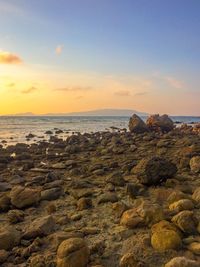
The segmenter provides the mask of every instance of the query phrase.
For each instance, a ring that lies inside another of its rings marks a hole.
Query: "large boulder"
[[[139,133],[143,133],[148,131],[148,127],[147,126],[144,122],[138,115],[135,114],[130,118],[129,123],[129,128],[130,132]]]
[[[21,235],[19,231],[12,227],[6,227],[8,228],[4,228],[0,229],[0,250],[2,249],[6,250],[10,250],[14,247],[18,245],[20,242]]]
[[[11,190],[10,195],[12,205],[20,209],[23,208],[31,206],[36,204],[40,201],[41,195],[40,190],[38,189],[26,188],[22,186],[16,186]]]
[[[154,157],[143,159],[134,167],[133,172],[133,173],[137,175],[138,180],[143,184],[148,185],[155,185],[159,184],[164,181],[165,181],[169,178],[171,178],[176,174],[177,170],[177,169],[176,165],[165,159],[160,157],[154,156]]]
[[[161,116],[157,114],[156,115],[152,115],[147,119],[146,124],[150,130],[154,131],[163,132],[168,132],[174,129],[174,124],[172,120],[165,114]]]
[[[89,251],[88,247],[85,242],[82,238],[71,238],[62,242],[59,247],[57,251],[57,267],[86,267],[89,259]]]

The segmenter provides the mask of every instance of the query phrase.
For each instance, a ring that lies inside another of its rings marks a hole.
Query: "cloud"
[[[141,96],[146,95],[150,92],[142,92],[138,93],[135,93],[134,96]]]
[[[1,51],[0,52],[0,64],[17,64],[22,63],[22,59],[18,56],[9,52]]]
[[[131,96],[130,91],[126,90],[119,90],[120,91],[116,91],[114,94],[117,96],[130,96],[130,94]]]
[[[173,77],[169,76],[164,78],[170,86],[176,89],[182,89],[184,88],[184,84],[183,81],[178,80]]]
[[[0,1],[0,13],[4,14],[8,13],[6,14],[21,15],[23,14],[23,10],[20,8],[19,7],[19,6],[8,3],[6,1],[2,1],[1,3]]]
[[[39,89],[37,89],[37,88],[32,86],[32,87],[29,88],[22,91],[23,94],[29,94]]]
[[[75,99],[77,99],[78,100],[83,98],[84,97],[80,95],[80,96],[75,97]]]
[[[90,91],[92,88],[88,86],[84,87],[78,86],[74,86],[76,87],[66,87],[62,88],[54,89],[54,91],[58,91],[69,92],[75,92],[86,91]]]
[[[7,88],[8,86],[10,88],[15,87],[15,83],[14,82],[10,82],[12,83],[7,84]]]
[[[58,55],[62,53],[64,46],[62,45],[58,45],[55,50],[55,53]]]

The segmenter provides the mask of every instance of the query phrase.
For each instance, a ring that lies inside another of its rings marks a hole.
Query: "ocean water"
[[[48,116],[33,116],[28,117],[14,116],[0,116],[0,144],[7,142],[7,144],[15,144],[19,142],[31,143],[32,141],[37,142],[40,140],[49,140],[50,135],[44,133],[47,131],[52,131],[54,134],[57,128],[64,132],[58,135],[58,136],[65,139],[69,135],[74,132],[82,132],[80,133],[88,132],[92,132],[110,130],[111,132],[112,128],[110,127],[116,127],[121,129],[128,128],[129,117],[109,116],[87,116],[89,117],[83,116],[54,116],[56,117]],[[172,117],[174,122],[185,123],[195,123],[200,122],[200,117],[176,117]],[[32,139],[28,141],[26,137],[30,132],[36,136]],[[147,118],[142,117],[144,121]]]

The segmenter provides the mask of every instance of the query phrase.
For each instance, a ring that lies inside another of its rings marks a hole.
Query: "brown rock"
[[[165,267],[198,267],[199,265],[200,264],[196,262],[196,261],[188,259],[184,257],[176,257],[172,259],[167,263],[166,262]]]
[[[161,116],[157,114],[155,115],[151,115],[147,120],[146,124],[150,130],[156,131],[167,132],[168,132],[174,129],[174,124],[172,120],[165,114]]]
[[[176,174],[177,170],[176,165],[163,158],[154,156],[147,159],[142,159],[133,170],[134,174],[136,174],[138,179],[142,184],[149,185],[156,185],[162,182],[168,180],[166,179],[171,178]]]
[[[145,266],[141,264],[143,263],[138,263],[140,262],[136,261],[134,254],[130,253],[125,253],[127,254],[123,255],[120,261],[120,262],[119,266],[122,267],[140,267]]]
[[[6,227],[8,228],[4,228],[0,229],[0,251],[1,249],[5,250],[9,250],[18,245],[20,241],[20,232],[16,230],[17,229],[10,227]]]
[[[11,201],[12,205],[18,208],[23,208],[37,204],[40,200],[40,190],[37,189],[27,188],[21,186],[17,186],[13,188],[10,193]]]
[[[22,222],[24,218],[24,212],[20,210],[10,210],[7,215],[8,217],[9,222],[14,224],[15,223]]]
[[[5,250],[0,250],[0,264],[4,263],[7,259],[9,255],[9,252]]]
[[[200,171],[200,156],[196,156],[192,157],[189,164],[190,164],[190,168],[192,172],[197,173],[199,173]]]
[[[80,238],[70,238],[70,239],[63,241],[60,245],[57,251],[57,267],[86,267],[89,259],[89,250],[84,240]]]
[[[52,216],[50,215],[40,218],[38,218],[31,223],[26,230],[23,236],[24,239],[29,239],[34,238],[40,236],[45,236],[49,234],[54,230],[55,226],[55,222]]]
[[[197,231],[198,220],[197,219],[194,215],[193,211],[182,211],[180,212],[172,218],[172,222],[181,230],[185,233],[192,234],[192,233],[196,233]]]
[[[81,211],[82,210],[87,209],[92,207],[92,200],[89,198],[82,197],[84,198],[80,198],[77,202],[77,210]]]
[[[148,131],[148,128],[144,122],[138,115],[135,114],[130,118],[129,123],[129,128],[130,132],[139,133],[143,133]]]
[[[4,194],[0,195],[0,211],[5,211],[9,210],[11,202],[10,203],[10,198],[6,193],[2,193]]]

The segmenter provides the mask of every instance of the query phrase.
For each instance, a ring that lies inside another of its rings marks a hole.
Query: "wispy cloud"
[[[81,95],[74,98],[78,100],[83,98],[83,96]]]
[[[76,87],[67,87],[54,89],[54,91],[58,91],[69,92],[75,92],[86,91],[90,91],[92,88],[88,86],[89,87],[85,86],[87,87],[78,86],[74,86]]]
[[[117,96],[130,96],[131,94],[129,90],[118,90],[120,91],[116,91],[114,94]]]
[[[62,53],[64,46],[62,45],[57,45],[56,50],[55,48],[55,52],[58,56],[59,55]]]
[[[24,94],[29,94],[33,92],[39,90],[35,87],[33,86],[29,88],[22,91],[20,91]]]
[[[11,88],[15,87],[15,83],[13,82],[9,83],[6,85],[6,86],[10,88]]]
[[[10,53],[11,52],[0,51],[0,64],[18,64],[22,63],[22,59],[17,55]]]
[[[1,1],[0,4],[0,13],[5,14],[21,15],[24,13],[23,10],[16,5],[14,5],[5,1]]]
[[[169,76],[164,78],[170,86],[176,89],[183,89],[184,87],[184,82],[174,78],[174,77]]]
[[[149,94],[149,92],[138,92],[140,93],[135,93],[134,96],[143,96]]]

